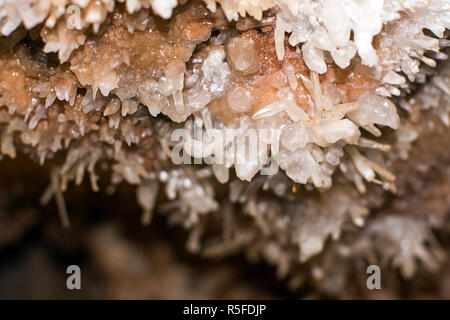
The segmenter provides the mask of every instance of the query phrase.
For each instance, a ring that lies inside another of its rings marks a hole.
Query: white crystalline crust
[[[413,81],[419,73],[419,60],[434,67],[436,61],[424,56],[426,50],[439,51],[439,40],[422,34],[425,27],[442,38],[444,30],[450,26],[450,5],[447,1],[373,0],[307,0],[217,1],[209,0],[205,3],[212,12],[218,10],[217,2],[229,20],[235,20],[248,15],[260,20],[266,10],[273,10],[276,14],[274,41],[278,60],[284,60],[286,33],[290,45],[301,49],[304,62],[311,72],[310,77],[299,76],[291,66],[285,64],[283,77],[288,79],[289,86],[279,88],[279,101],[264,106],[250,117],[243,116],[221,129],[241,127],[248,130],[266,127],[280,131],[280,145],[258,155],[258,162],[242,165],[237,163],[242,155],[226,154],[226,161],[214,167],[222,169],[218,179],[225,182],[224,173],[234,165],[238,178],[250,181],[271,156],[293,181],[304,184],[311,183],[316,187],[325,189],[331,187],[331,176],[341,160],[330,154],[328,149],[342,151],[346,144],[358,145],[361,127],[376,136],[382,135],[378,125],[397,129],[399,124],[396,108],[388,98],[400,94],[399,88],[407,86],[401,72]],[[137,88],[135,82],[122,80],[120,87],[117,69],[122,63],[129,64],[129,56],[119,49],[105,61],[95,61],[96,49],[86,42],[86,30],[90,25],[96,33],[101,24],[116,5],[116,1],[60,0],[0,0],[0,31],[6,37],[21,24],[29,29],[42,22],[45,26],[41,32],[45,52],[57,52],[60,62],[70,62],[78,81],[89,90],[83,101],[84,113],[108,105],[105,114],[113,127],[120,122],[118,102],[123,116],[135,113],[137,109],[136,99],[147,107],[151,115],[166,114],[174,121],[183,122],[193,113],[205,123],[212,123],[206,106],[216,98],[223,96],[229,83],[230,67],[225,61],[225,52],[220,48],[213,49],[201,62],[201,75],[195,74],[185,79],[185,60],[174,60],[165,66],[164,75],[156,82],[145,82]],[[359,56],[362,64],[370,67],[371,77],[381,83],[376,90],[368,91],[349,103],[344,103],[335,92],[326,92],[319,82],[318,75],[327,72],[327,60],[332,59],[339,68],[346,68],[354,56]],[[392,188],[392,176],[351,148],[347,148],[364,180],[381,183]],[[227,49],[237,71],[249,72],[257,66],[252,65],[252,42],[234,39]],[[149,7],[164,19],[170,18],[178,1],[125,0],[125,8],[130,14]],[[234,111],[242,112],[249,109],[253,98],[249,92],[238,89],[227,95],[228,103]],[[305,106],[298,105],[292,93],[300,82],[307,88],[312,98],[310,112],[303,111]],[[74,86],[67,86],[64,91],[55,95],[51,88],[46,100],[46,109],[59,97],[73,104]],[[128,31],[143,30],[148,23],[148,11],[142,11],[143,15],[128,21]],[[206,144],[191,139],[185,147],[187,152],[192,145]],[[234,42],[238,48],[235,54],[231,51]],[[121,100],[106,98],[112,93]],[[194,84],[188,89],[184,88],[185,82]],[[377,49],[372,45],[377,36]],[[73,54],[77,48],[83,49]]]
[[[400,39],[394,43],[400,50],[408,48],[420,54],[424,50],[438,50],[438,43],[423,35],[422,31],[425,27],[430,30],[438,37],[442,37],[444,30],[450,26],[450,3],[445,0],[368,0],[361,1],[352,0],[243,0],[204,0],[210,10],[215,11],[218,3],[230,21],[248,15],[261,20],[264,11],[275,8],[277,12],[276,36],[277,54],[282,60],[284,49],[284,32],[289,33],[289,45],[301,45],[308,67],[319,73],[325,73],[324,51],[329,53],[337,65],[343,68],[347,67],[351,58],[358,52],[364,64],[371,66],[381,65],[386,57],[378,55],[372,44],[374,37],[382,32],[383,26],[392,21],[401,20],[401,31],[388,33]],[[6,36],[23,23],[27,30],[43,22],[48,27],[53,28],[58,18],[68,14],[67,9],[72,5],[82,9],[83,13],[77,29],[83,29],[90,25],[96,28],[104,21],[106,14],[114,9],[115,0],[108,0],[100,2],[85,0],[0,0],[0,33]],[[170,17],[177,4],[177,0],[158,1],[154,0],[118,0],[124,2],[129,13],[133,13],[143,8],[152,8],[155,13],[166,19]],[[409,76],[411,72],[406,69],[401,69]]]
[[[449,1],[408,1],[388,0],[384,1],[374,0],[357,1],[351,0],[335,1],[331,0],[313,1],[279,1],[280,8],[287,8],[279,13],[278,18],[282,21],[276,24],[281,30],[278,34],[290,33],[289,41],[291,45],[303,44],[302,48],[307,65],[313,70],[322,73],[326,72],[326,66],[324,60],[324,52],[328,52],[339,67],[346,68],[357,51],[364,65],[373,66],[382,65],[388,55],[378,53],[373,46],[373,38],[384,31],[382,29],[387,23],[399,20],[402,28],[389,34],[394,37],[400,37],[392,42],[396,45],[403,44],[398,49],[407,48],[415,51],[426,50],[439,50],[437,42],[424,36],[422,32],[423,28],[429,28],[437,37],[442,37],[444,29],[450,27]],[[283,40],[279,39],[278,51],[282,51]],[[401,70],[410,76],[411,72],[405,68]],[[400,15],[406,13],[406,18]]]
[[[113,11],[116,0],[93,1],[87,0],[2,0],[0,3],[0,30],[2,34],[7,36],[18,27],[22,22],[27,29],[32,28],[40,23],[44,22],[46,26],[52,28],[55,24],[58,18],[68,13],[73,14],[77,7],[85,10],[85,15],[77,29],[83,28],[91,24],[97,26],[104,21],[106,13]],[[143,8],[152,8],[155,13],[166,19],[170,18],[173,10],[178,4],[177,0],[166,0],[162,1],[156,0],[118,0],[117,3],[125,3],[128,13],[133,13]],[[73,6],[71,11],[69,6]]]

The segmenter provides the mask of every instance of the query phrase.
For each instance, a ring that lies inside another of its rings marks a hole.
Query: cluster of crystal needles
[[[288,278],[292,288],[310,284],[320,293],[340,296],[352,276],[366,273],[360,266],[371,262],[409,279],[419,270],[436,271],[445,264],[445,243],[436,239],[449,238],[450,222],[449,177],[450,69],[445,48],[449,43],[450,7],[449,0],[203,0],[103,0],[0,0],[0,157],[27,156],[41,164],[52,163],[51,182],[41,201],[56,200],[65,226],[70,224],[63,194],[70,185],[89,179],[93,191],[112,190],[120,183],[135,185],[138,203],[143,207],[142,223],[150,224],[153,214],[163,213],[188,231],[187,249],[208,258],[244,252],[252,259],[263,259],[276,267],[278,278]],[[104,168],[107,177],[100,180],[98,170]]]

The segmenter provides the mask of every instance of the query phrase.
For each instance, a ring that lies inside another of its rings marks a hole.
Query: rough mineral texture
[[[0,246],[8,248],[39,222],[37,201],[58,213],[63,227],[50,225],[41,232],[70,253],[73,245],[87,254],[89,267],[103,274],[105,296],[117,298],[262,298],[278,296],[267,287],[263,294],[243,280],[246,260],[255,268],[271,267],[271,277],[292,297],[321,298],[450,298],[449,252],[450,248],[450,66],[446,48],[449,44],[450,8],[449,0],[218,0],[159,1],[155,0],[0,0],[0,152],[3,181],[0,185]],[[368,290],[366,283],[368,265],[379,265],[382,271],[382,290]],[[140,221],[126,222],[124,216],[137,204],[143,209]],[[188,282],[196,276],[196,264],[206,265],[202,282],[194,289]],[[101,223],[85,217],[96,211],[116,216]],[[166,223],[177,235],[176,245],[158,229]],[[64,242],[63,232],[74,234],[71,245]],[[239,268],[226,259],[241,258]],[[121,230],[137,228],[142,236]],[[236,280],[219,294],[217,288]],[[279,170],[266,174],[273,163]],[[193,255],[187,261],[177,255]],[[95,197],[103,199],[96,206]],[[156,226],[145,227],[155,220]]]

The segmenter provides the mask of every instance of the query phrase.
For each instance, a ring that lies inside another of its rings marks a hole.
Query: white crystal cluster
[[[7,36],[22,24],[28,29],[30,29],[43,22],[46,27],[53,28],[56,24],[58,19],[66,15],[73,17],[73,28],[80,29],[84,29],[92,24],[97,31],[100,24],[105,20],[107,13],[112,12],[116,4],[115,0],[96,1],[82,0],[2,0],[0,3],[0,26],[1,34]],[[178,0],[167,0],[163,1],[153,0],[118,0],[117,3],[125,3],[128,13],[133,13],[144,8],[152,8],[155,13],[166,19],[170,18],[173,10],[178,4]],[[83,9],[82,16],[77,17],[77,9]],[[65,31],[69,32],[70,27]]]
[[[260,19],[264,10],[273,7],[278,8],[275,36],[277,55],[281,61],[284,57],[284,34],[289,33],[289,44],[293,46],[301,45],[306,63],[310,69],[320,73],[326,72],[325,55],[329,54],[337,65],[342,68],[346,68],[356,53],[361,57],[363,64],[373,67],[383,65],[391,59],[392,51],[403,51],[406,60],[411,53],[413,58],[422,55],[424,50],[431,50],[440,51],[436,40],[422,34],[424,28],[431,30],[436,36],[442,38],[444,30],[450,26],[449,2],[444,0],[425,1],[421,0],[412,1],[408,0],[367,0],[363,1],[349,0],[338,1],[332,0],[306,0],[302,1],[292,0],[259,1],[254,2],[219,0],[229,19],[237,19],[239,15],[244,16],[248,14]],[[396,38],[391,40],[392,47],[386,45],[380,45],[381,50],[389,50],[391,54],[379,51],[373,47],[373,40],[379,33]],[[405,65],[401,70],[409,76],[413,77],[416,72]],[[209,4],[211,9],[215,10],[214,1],[210,0]],[[385,27],[395,21],[399,21],[393,26]],[[393,32],[392,28],[402,28]],[[403,64],[414,63],[404,61]]]
[[[317,188],[331,187],[331,173],[339,161],[326,161],[326,147],[343,148],[339,141],[357,145],[361,127],[378,137],[382,133],[375,125],[398,128],[398,118],[395,106],[387,99],[380,96],[400,95],[399,88],[406,86],[404,77],[397,72],[403,72],[410,80],[414,80],[419,71],[419,59],[433,66],[435,61],[424,56],[424,50],[440,51],[438,39],[423,35],[423,28],[431,29],[437,37],[443,37],[443,31],[450,26],[449,5],[446,1],[370,1],[324,1],[223,1],[219,2],[228,19],[235,20],[247,14],[261,20],[264,10],[272,8],[277,12],[274,34],[275,47],[279,61],[284,59],[285,33],[289,34],[288,44],[301,49],[305,63],[311,71],[311,79],[303,78],[287,65],[284,77],[289,77],[289,87],[279,87],[279,101],[262,108],[250,118],[237,119],[235,125],[243,125],[247,128],[256,128],[267,122],[273,129],[281,129],[280,149],[274,147],[255,164],[236,169],[239,178],[250,181],[266,162],[266,157],[272,156],[295,182],[303,183],[312,182]],[[86,42],[85,29],[91,25],[96,32],[116,2],[62,1],[30,1],[12,2],[4,0],[0,5],[2,20],[2,33],[7,36],[22,23],[28,29],[44,21],[45,28],[41,31],[45,52],[57,52],[61,62],[70,61],[78,81],[92,91],[91,99],[100,101],[94,102],[85,99],[85,113],[95,107],[100,108],[108,101],[97,94],[98,89],[105,98],[112,92],[122,100],[122,116],[136,111],[136,98],[155,116],[162,112],[177,122],[186,120],[192,113],[199,113],[215,98],[225,94],[230,71],[222,49],[214,49],[205,56],[193,61],[202,67],[187,71],[183,59],[175,60],[165,66],[165,74],[156,81],[139,81],[122,79],[117,70],[122,63],[129,64],[129,57],[120,47],[110,53],[111,61],[95,60],[101,50]],[[375,91],[369,90],[355,101],[343,104],[335,93],[330,97],[321,90],[317,75],[327,72],[326,60],[328,56],[341,68],[347,68],[356,54],[363,64],[371,68],[371,76],[381,83]],[[139,1],[126,1],[126,10],[131,14],[150,7],[163,18],[169,18],[177,2]],[[312,111],[304,112],[305,106],[297,106],[292,95],[298,81],[302,81],[312,96]],[[142,21],[140,25],[127,24],[129,31],[142,30],[150,23],[147,10],[131,22]],[[71,4],[81,9],[78,24],[68,24],[76,12],[65,12]],[[358,170],[366,180],[373,180],[370,167],[357,165]],[[231,58],[239,62],[246,60],[250,52]],[[108,103],[106,115],[119,121]],[[217,7],[214,1],[207,1],[208,8],[214,11]],[[66,89],[64,94],[73,98],[73,86]],[[227,168],[236,164],[232,158],[225,163]],[[46,105],[53,101],[55,94],[50,92]],[[373,46],[374,38],[380,43],[376,50]],[[245,109],[245,99],[236,105]],[[81,46],[82,50],[72,56],[72,52]],[[243,100],[242,92],[235,99]]]

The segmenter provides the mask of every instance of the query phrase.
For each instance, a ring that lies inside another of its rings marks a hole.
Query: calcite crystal
[[[63,193],[72,181],[79,186],[87,173],[93,191],[106,190],[112,193],[121,182],[136,186],[137,201],[143,208],[142,223],[149,224],[154,213],[167,214],[170,222],[188,230],[187,250],[206,257],[220,257],[244,251],[251,260],[263,259],[276,266],[279,279],[290,278],[289,285],[295,289],[308,283],[320,294],[346,297],[344,287],[353,275],[352,270],[365,264],[376,264],[410,279],[420,267],[435,271],[445,260],[446,243],[435,238],[448,232],[449,186],[450,65],[445,61],[450,23],[450,3],[445,0],[265,0],[255,1],[59,0],[0,1],[0,95],[1,156],[14,158],[21,153],[42,164],[53,164],[49,186],[42,195],[43,204],[55,197],[64,225],[70,224]],[[174,162],[174,154],[183,154],[183,163]],[[270,164],[280,168],[266,175]],[[254,160],[246,160],[249,151]]]

